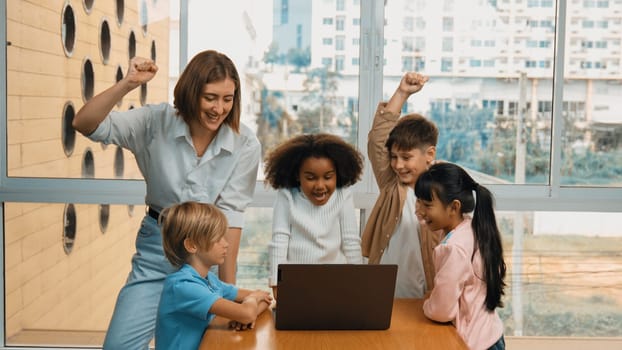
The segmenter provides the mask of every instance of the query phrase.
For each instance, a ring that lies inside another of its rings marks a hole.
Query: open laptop
[[[278,278],[277,303],[274,312],[276,330],[381,330],[390,328],[397,269],[397,265],[339,264],[279,264],[278,269]]]

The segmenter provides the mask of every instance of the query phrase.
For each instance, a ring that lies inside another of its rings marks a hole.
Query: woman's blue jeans
[[[148,349],[149,344],[154,335],[158,305],[165,277],[175,270],[165,257],[163,252],[161,232],[156,220],[146,215],[142,221],[136,240],[136,251],[132,259],[132,268],[125,285],[119,293],[112,318],[104,342],[103,349],[110,350],[121,350]]]

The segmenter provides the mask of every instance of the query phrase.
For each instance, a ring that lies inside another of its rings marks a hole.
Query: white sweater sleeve
[[[346,258],[348,263],[359,264],[363,262],[361,248],[361,242],[356,221],[356,212],[353,201],[353,196],[351,190],[348,188],[343,188],[343,204],[340,217],[341,239],[341,249]]]
[[[274,205],[273,214],[272,235],[272,239],[269,245],[270,277],[269,282],[270,286],[277,285],[277,280],[278,264],[281,263],[286,262],[289,242],[291,235],[290,213],[289,209],[290,205],[288,198],[285,194],[286,190],[282,189],[277,191],[276,199]]]

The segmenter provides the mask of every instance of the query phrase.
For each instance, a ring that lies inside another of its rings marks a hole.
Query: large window
[[[93,143],[71,128],[71,120],[86,101],[124,77],[130,56],[152,57],[160,67],[156,79],[127,95],[114,109],[120,111],[172,100],[172,92],[183,64],[199,51],[213,48],[233,58],[242,79],[242,121],[257,132],[264,154],[287,138],[302,133],[329,132],[340,136],[366,153],[367,134],[378,102],[390,98],[405,71],[416,70],[431,78],[422,91],[409,99],[402,112],[424,114],[440,127],[437,158],[459,163],[495,193],[508,270],[505,308],[500,310],[510,342],[530,336],[581,337],[613,337],[614,346],[619,346],[622,321],[621,269],[622,233],[617,226],[622,219],[622,78],[621,59],[622,1],[466,1],[406,0],[370,1],[247,0],[219,2],[216,16],[212,2],[196,0],[93,1],[7,1],[0,9],[6,24],[0,31],[5,54],[0,60],[0,73],[7,83],[0,98],[0,141],[3,151],[0,160],[0,232],[3,242],[5,291],[0,346],[100,346],[117,294],[128,272],[137,228],[144,213],[144,183],[132,154],[120,148]],[[242,287],[267,289],[267,243],[270,239],[273,193],[264,186],[260,170],[254,200],[247,212],[239,259],[238,281]],[[362,226],[378,192],[368,163],[362,180],[353,188]]]
[[[552,44],[556,39],[553,20],[557,10],[547,2],[501,2],[479,1],[452,2],[441,9],[431,1],[416,14],[425,13],[425,36],[437,39],[438,44],[424,48],[419,54],[428,64],[419,71],[430,78],[423,90],[409,99],[405,112],[427,115],[440,129],[437,158],[460,164],[470,170],[479,182],[519,193],[527,190],[529,184],[552,191],[587,189],[597,187],[619,188],[622,184],[622,115],[614,111],[619,104],[614,96],[622,94],[620,63],[613,45],[616,40],[611,27],[580,29],[577,20],[585,10],[578,1],[568,2],[564,43],[558,43],[558,52]],[[504,236],[505,256],[510,268],[505,308],[500,310],[508,336],[619,336],[618,328],[622,323],[622,299],[614,289],[619,289],[620,249],[608,247],[622,243],[622,233],[612,226],[621,216],[619,207],[612,213],[578,212],[548,212],[544,206],[541,211],[500,212],[499,219]],[[386,101],[396,89],[405,69],[413,65],[403,58],[401,63],[385,66],[383,77],[383,97]],[[389,21],[385,29],[388,43],[383,53],[390,61],[398,49],[392,44],[405,36],[396,29],[402,21]],[[405,1],[389,1],[386,8],[389,18],[409,18],[414,15]],[[529,20],[511,23],[503,18],[518,16],[529,9]],[[608,19],[604,11],[588,15],[590,23]],[[609,11],[621,11],[622,3],[610,2]],[[588,204],[577,210],[590,210]],[[588,34],[592,41],[581,39]],[[453,51],[448,48],[453,38]],[[446,37],[454,29],[454,37]],[[592,48],[597,41],[599,50]]]

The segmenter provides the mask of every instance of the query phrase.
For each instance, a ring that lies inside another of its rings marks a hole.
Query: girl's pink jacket
[[[490,312],[485,308],[486,286],[483,276],[482,259],[478,250],[474,256],[474,237],[471,225],[471,218],[465,215],[465,220],[449,233],[434,250],[433,258],[436,274],[434,281],[434,287],[429,298],[425,301],[423,307],[424,313],[428,318],[440,322],[452,322],[470,349],[474,350],[490,348],[503,334],[503,323],[495,311]]]

